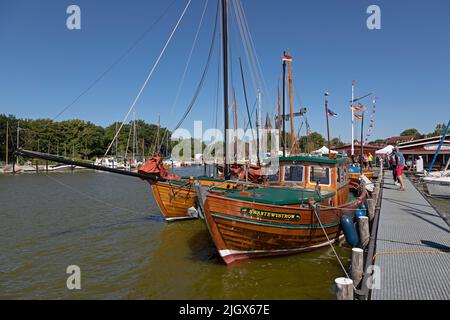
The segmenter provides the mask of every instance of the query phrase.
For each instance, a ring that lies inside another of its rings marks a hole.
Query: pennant
[[[363,116],[361,115],[354,114],[354,118],[357,119],[363,119]]]
[[[333,116],[336,117],[337,115],[337,113],[333,112],[331,109],[327,108],[327,115],[331,117]]]
[[[354,106],[350,108],[354,111],[361,111],[366,110],[366,106],[365,108],[363,105],[359,104],[356,106]]]

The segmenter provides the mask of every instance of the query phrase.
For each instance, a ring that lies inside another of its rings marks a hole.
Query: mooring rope
[[[111,204],[105,201],[99,199],[81,191],[59,180],[54,178],[47,174],[45,174],[46,177],[55,182],[79,194],[96,202],[114,209],[125,211],[136,214],[143,215],[149,215],[146,213],[140,212],[126,208],[121,207],[114,205]]]
[[[315,204],[311,204],[311,208],[314,212],[324,233],[330,245],[332,250],[338,261],[341,267],[347,278],[351,279],[346,270],[342,262],[334,248],[333,244],[329,238],[329,237],[322,223],[319,215],[317,211],[317,205]],[[356,288],[352,282],[353,289],[356,290]]]

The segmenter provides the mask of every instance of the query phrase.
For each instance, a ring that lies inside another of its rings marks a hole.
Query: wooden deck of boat
[[[406,300],[426,299],[441,300],[450,300],[450,228],[440,215],[429,203],[407,178],[405,178],[406,191],[397,191],[398,187],[394,185],[390,171],[386,171],[384,183],[376,246],[375,265],[379,267],[381,280],[380,288],[372,290],[371,300],[389,300],[393,299]]]

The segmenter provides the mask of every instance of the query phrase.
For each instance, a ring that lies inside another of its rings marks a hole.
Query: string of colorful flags
[[[364,142],[367,143],[369,138],[371,135],[375,126],[376,103],[377,98],[375,96],[372,101],[372,107],[370,112],[368,129],[366,134],[365,137]],[[353,106],[350,108],[355,112],[363,112],[362,114],[360,114],[354,113],[353,117],[357,120],[362,120],[364,117],[364,110],[365,111],[367,111],[367,108],[360,103],[357,104],[359,105]]]
[[[377,98],[378,97],[374,97],[372,101],[372,109],[370,114],[368,131],[367,131],[365,139],[365,143],[367,143],[369,138],[371,135],[373,131],[375,124],[376,103]]]

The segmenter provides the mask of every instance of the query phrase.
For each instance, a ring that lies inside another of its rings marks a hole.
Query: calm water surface
[[[218,255],[203,222],[197,221],[166,223],[160,214],[148,184],[138,179],[106,173],[87,171],[75,173],[27,174],[0,177],[0,298],[5,299],[334,299],[333,279],[344,274],[329,247],[309,253],[278,258],[250,260],[227,267]],[[70,291],[66,287],[66,268],[70,265],[78,265],[81,269],[81,290]],[[348,267],[351,250],[344,245],[337,247],[337,252]],[[195,173],[192,168],[186,174],[202,174],[201,168]]]

